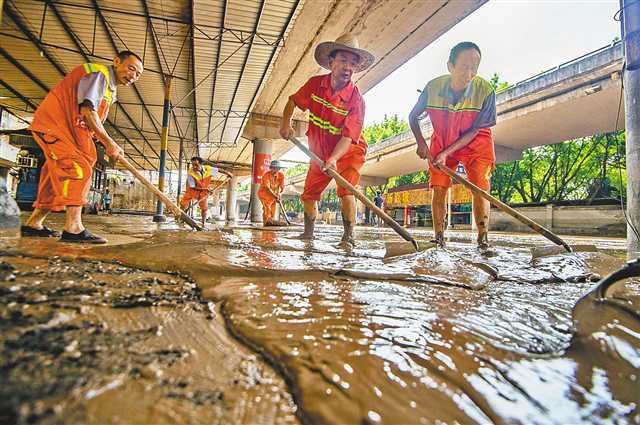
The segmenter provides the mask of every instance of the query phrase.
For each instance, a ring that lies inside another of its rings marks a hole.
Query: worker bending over
[[[258,195],[263,207],[263,226],[270,226],[277,224],[273,221],[277,206],[280,201],[280,196],[284,188],[284,174],[280,171],[282,168],[279,161],[275,160],[271,161],[269,169],[262,177]]]
[[[204,160],[198,156],[191,157],[191,165],[189,167],[185,193],[180,202],[182,210],[187,208],[192,200],[197,202],[200,208],[202,225],[204,226],[206,221],[208,210],[208,197],[211,192],[211,187],[212,179],[218,170],[209,165],[204,165]]]
[[[295,107],[309,112],[309,128],[307,134],[310,150],[325,162],[320,165],[312,161],[306,177],[302,198],[304,205],[304,232],[299,236],[304,239],[313,239],[314,223],[318,212],[317,203],[321,198],[321,194],[331,181],[331,177],[324,172],[328,169],[334,169],[351,184],[355,186],[359,183],[360,175],[359,171],[364,163],[367,149],[367,144],[361,134],[365,110],[364,101],[358,89],[352,81],[353,74],[364,71],[373,64],[375,57],[366,50],[360,49],[356,38],[346,33],[334,42],[323,42],[316,47],[314,56],[317,63],[324,68],[330,70],[329,74],[312,77],[294,94],[290,98],[284,109],[280,132],[281,136],[288,140],[293,134],[291,120]],[[341,204],[344,232],[341,240],[342,244],[353,245],[356,210],[355,197],[346,189],[338,186],[337,194],[341,199]]]
[[[43,225],[50,211],[65,211],[65,222],[60,241],[80,243],[107,243],[106,239],[89,232],[82,223],[82,207],[87,204],[87,197],[92,179],[93,167],[96,161],[96,150],[94,137],[105,147],[106,153],[113,162],[122,156],[123,151],[105,130],[102,123],[106,120],[110,106],[116,99],[116,85],[130,86],[138,80],[143,71],[142,59],[132,51],[122,51],[114,59],[112,65],[107,66],[95,63],[86,63],[73,69],[48,93],[35,112],[30,129],[35,140],[44,153],[45,161],[42,167],[36,200],[33,205],[35,209],[21,230],[22,236],[59,237],[59,233]]]
[[[496,122],[495,92],[491,84],[477,75],[481,54],[479,47],[471,42],[463,42],[458,44],[451,50],[447,64],[450,74],[444,75],[429,81],[419,97],[409,116],[409,124],[417,142],[417,154],[420,158],[429,160],[430,186],[433,190],[432,199],[432,212],[436,243],[444,247],[445,205],[446,192],[451,185],[451,178],[443,172],[434,167],[433,164],[443,165],[454,171],[459,163],[463,164],[469,180],[485,191],[490,191],[490,179],[495,163],[494,143],[490,127],[494,126]],[[484,248],[489,247],[488,238],[490,203],[478,194],[473,194],[473,214],[478,230],[477,242],[479,247]],[[433,132],[428,147],[421,131],[419,121],[421,117],[428,115],[432,124]]]

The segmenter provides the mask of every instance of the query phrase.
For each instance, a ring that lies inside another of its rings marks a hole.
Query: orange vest
[[[198,188],[206,189],[210,187],[212,178],[212,167],[208,165],[203,165],[202,174],[195,172],[190,166],[188,172],[189,176],[193,177]]]
[[[110,87],[110,75],[108,67],[100,64],[86,63],[75,68],[60,81],[47,95],[38,107],[34,115],[30,128],[31,130],[53,136],[62,140],[71,141],[93,166],[96,159],[96,152],[93,140],[93,133],[86,125],[81,115],[77,97],[79,83],[82,78],[91,73],[98,72],[102,73],[106,79],[105,91],[101,103],[97,107],[97,112],[103,123],[107,117],[109,108],[113,101],[113,93]]]

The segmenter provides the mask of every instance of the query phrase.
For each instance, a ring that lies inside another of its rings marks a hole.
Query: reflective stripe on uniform
[[[316,102],[319,103],[324,106],[341,115],[346,116],[348,115],[348,111],[343,109],[341,109],[331,103],[325,99],[322,98],[314,94],[311,94],[311,99]]]
[[[341,129],[334,126],[328,121],[324,120],[319,117],[315,115],[309,110],[309,122],[314,125],[322,129],[327,131],[333,135],[337,135],[341,133]]]
[[[102,73],[105,77],[106,81],[105,90],[103,96],[109,105],[111,105],[113,99],[113,95],[112,91],[110,87],[110,74],[107,66],[99,64],[91,63],[83,63],[84,70],[88,73],[94,73],[98,72]]]

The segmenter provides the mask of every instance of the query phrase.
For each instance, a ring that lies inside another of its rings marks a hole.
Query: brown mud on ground
[[[623,261],[604,253],[574,253],[532,260],[528,247],[542,240],[532,236],[495,235],[496,247],[482,252],[466,242],[472,234],[454,234],[446,250],[435,249],[383,262],[384,240],[394,236],[382,229],[361,230],[356,248],[346,251],[337,247],[341,229],[335,227],[319,228],[319,238],[311,243],[294,239],[292,232],[235,228],[234,233],[180,231],[169,225],[160,229],[147,218],[108,218],[101,229],[138,239],[131,244],[97,247],[78,247],[47,240],[19,239],[5,245],[5,258],[14,259],[23,254],[54,256],[91,261],[118,261],[135,268],[188,275],[220,314],[208,322],[216,337],[190,344],[227,353],[238,351],[237,343],[222,332],[222,320],[233,336],[270,363],[286,381],[297,407],[298,419],[308,423],[514,423],[639,422],[638,369],[640,365],[640,286],[633,280],[614,296],[626,309],[587,298],[579,302],[580,333],[574,333],[572,313],[575,303],[594,286],[594,280],[619,266]],[[102,305],[101,321],[121,323],[115,311],[139,311],[161,323],[171,317],[184,323],[184,332],[167,335],[163,346],[181,346],[181,335],[199,327],[190,323],[205,320],[208,313],[198,296],[185,302],[200,307],[178,307],[149,313],[164,306],[144,306],[122,309]],[[192,387],[218,381],[201,371],[209,368],[230,380],[243,375],[225,356],[208,358],[194,367],[189,357],[173,354],[171,366],[168,360],[154,360],[165,374],[179,366]],[[252,362],[277,384],[250,387],[262,401],[264,414],[248,422],[280,422],[294,410],[271,368],[253,357]],[[138,377],[125,379],[127,386],[98,374],[104,382],[93,387],[107,400],[114,394],[134,401],[143,394],[134,390]],[[211,403],[204,422],[222,418],[236,422],[247,400],[255,400],[244,389],[236,393],[243,400],[222,413]],[[183,410],[180,420],[167,414],[165,422],[196,422],[201,417]],[[264,387],[276,386],[280,404],[265,403]],[[621,241],[605,240],[596,242],[610,252],[621,247]],[[166,397],[159,395],[150,411],[162,414]],[[138,367],[136,357],[121,355],[128,368]],[[66,403],[74,398],[64,389],[53,392]],[[89,400],[78,400],[78,411],[88,410]],[[168,285],[150,284],[143,291],[161,290]],[[157,325],[152,321],[135,329],[143,331]],[[54,358],[66,359],[66,349]],[[184,286],[184,277],[171,277]],[[255,405],[250,414],[262,412]],[[129,287],[125,292],[141,296]],[[414,232],[427,239],[427,232]]]
[[[125,423],[130,424],[197,423],[296,423],[295,407],[282,380],[262,361],[227,335],[223,323],[213,303],[203,302],[196,284],[176,274],[157,273],[95,261],[66,261],[59,258],[43,259],[20,256],[0,256],[0,423]]]

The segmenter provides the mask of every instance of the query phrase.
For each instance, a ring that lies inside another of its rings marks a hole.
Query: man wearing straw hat
[[[364,71],[372,65],[375,59],[373,55],[367,51],[359,48],[357,38],[346,33],[333,42],[322,42],[315,48],[315,59],[319,65],[332,72],[328,74],[312,77],[294,94],[290,98],[284,109],[280,132],[281,136],[286,139],[293,135],[291,120],[295,107],[309,112],[309,128],[307,134],[310,150],[320,157],[325,163],[321,166],[312,161],[306,177],[302,198],[304,205],[304,232],[300,238],[313,239],[314,223],[317,213],[317,202],[332,178],[324,172],[330,168],[334,169],[354,186],[358,184],[360,177],[359,171],[365,160],[367,145],[361,134],[364,118],[365,108],[364,101],[358,89],[351,81],[353,74]],[[353,229],[356,212],[355,197],[339,185],[336,193],[341,199],[341,204],[344,232],[340,243],[354,245]]]
[[[269,169],[262,177],[258,195],[263,207],[263,226],[271,226],[275,225],[273,220],[278,203],[280,200],[280,195],[284,189],[284,175],[280,170],[283,168],[278,160],[271,161]]]

